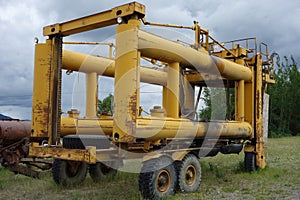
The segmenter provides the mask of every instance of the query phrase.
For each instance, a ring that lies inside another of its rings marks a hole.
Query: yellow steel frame
[[[113,9],[109,10],[96,14],[69,21],[63,23],[51,25],[44,27],[43,34],[45,36],[50,36],[58,34],[62,36],[66,36],[75,34],[101,28],[112,25],[117,24],[117,17],[127,17],[136,14],[142,19],[145,15],[145,6],[136,2],[131,3],[127,4],[113,8]]]
[[[193,27],[187,27],[195,30],[195,48],[187,48],[179,44],[139,30],[141,25],[140,21],[145,15],[145,7],[141,4],[135,2],[119,6],[107,11],[62,23],[44,27],[44,35],[49,37],[45,44],[36,44],[35,73],[33,95],[33,129],[32,140],[39,142],[48,138],[49,147],[38,147],[34,145],[30,147],[30,155],[34,157],[52,157],[60,159],[84,161],[90,163],[95,163],[97,158],[106,159],[102,150],[100,155],[94,146],[84,150],[64,149],[51,147],[59,144],[61,126],[60,117],[60,96],[62,60],[62,38],[69,35],[117,24],[117,18],[121,16],[124,22],[116,27],[116,57],[114,67],[108,74],[115,77],[115,102],[113,123],[110,123],[110,129],[115,143],[134,143],[137,137],[145,138],[146,142],[157,141],[163,137],[173,138],[178,132],[178,127],[186,126],[182,133],[189,135],[188,131],[196,128],[198,137],[204,137],[207,125],[204,123],[193,126],[191,121],[179,117],[179,96],[180,64],[191,66],[190,62],[177,56],[182,54],[188,58],[197,57],[193,61],[197,65],[206,67],[207,72],[213,66],[217,66],[222,77],[212,75],[211,79],[220,80],[226,79],[235,82],[236,92],[235,112],[236,122],[228,122],[221,124],[216,123],[216,128],[221,130],[218,134],[230,137],[240,136],[256,140],[244,149],[256,153],[256,163],[261,169],[266,166],[262,130],[262,103],[263,88],[262,59],[261,54],[254,55],[254,59],[246,62],[244,58],[247,53],[247,49],[239,48],[228,49],[209,35],[207,30],[202,29],[196,21]],[[146,126],[156,120],[140,117],[140,107],[139,102],[141,74],[140,60],[141,56],[159,60],[168,63],[167,81],[157,81],[164,82],[163,93],[163,106],[166,110],[167,116],[163,130],[150,138],[147,138],[147,131],[152,131]],[[91,106],[87,107],[87,118],[96,118],[95,106],[97,102],[97,72],[89,72],[88,79],[89,91],[87,97],[87,101],[91,102]],[[216,57],[211,57],[207,52],[210,46],[209,39],[223,48],[225,50],[215,55],[226,58],[230,57],[234,62]],[[191,109],[194,104],[193,96],[194,88],[184,88],[188,90],[186,106]],[[193,80],[199,81],[199,74],[185,76],[186,85]],[[200,35],[206,35],[205,42],[201,43],[207,50],[200,49]],[[266,74],[267,82],[272,83],[271,78]],[[171,25],[166,25],[178,28],[187,28]],[[171,52],[165,49],[172,49],[177,52]],[[245,64],[252,64],[252,69]],[[145,23],[155,25],[162,25],[154,23]],[[144,146],[150,146],[148,142]],[[231,133],[236,131],[236,135]],[[163,51],[156,50],[163,49]]]
[[[34,81],[33,94],[33,102],[32,125],[33,133],[32,131],[33,140],[48,140],[49,143],[54,144],[59,143],[60,121],[60,99],[61,91],[60,93],[61,81],[61,43],[62,41],[60,37],[53,37],[52,39],[48,39],[45,44],[36,44],[35,61]]]
[[[60,95],[61,79],[62,57],[62,37],[115,24],[117,24],[117,18],[121,16],[125,18],[134,14],[136,16],[141,19],[145,14],[145,6],[136,2],[125,4],[125,5],[116,7],[110,10],[93,15],[70,21],[59,24],[56,24],[44,27],[44,35],[49,37],[45,44],[37,44],[36,49],[35,70],[33,94],[33,113],[32,118],[33,128],[32,139],[35,141],[48,140],[48,144],[54,145],[59,143],[60,121]],[[94,115],[94,111],[88,107],[90,115]],[[92,74],[93,79],[96,77]]]
[[[45,44],[37,44],[36,46],[34,82],[33,95],[32,134],[32,141],[40,142],[47,139],[49,145],[56,145],[60,143],[60,117],[61,113],[60,109],[61,83],[62,53],[62,37],[112,25],[117,23],[117,18],[121,17],[124,19],[134,14],[139,19],[144,17],[145,13],[145,9],[144,5],[135,2],[116,7],[110,10],[78,19],[58,24],[56,24],[44,27],[43,35],[49,37]],[[93,155],[83,150],[76,151],[72,150],[55,149],[50,147],[44,148],[37,147],[38,143],[34,143],[30,148],[30,155],[42,157],[49,155],[62,159],[73,159],[77,160],[78,156],[82,158],[78,160],[93,160]],[[88,108],[89,110],[88,114],[92,116],[95,113],[93,109]],[[90,75],[92,80],[95,78],[94,74]],[[93,85],[92,81],[89,83]]]

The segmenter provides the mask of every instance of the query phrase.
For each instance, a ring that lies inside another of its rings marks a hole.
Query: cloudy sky
[[[300,0],[289,0],[285,1],[279,0],[229,0],[225,1],[219,0],[184,0],[162,1],[157,0],[141,1],[139,2],[147,6],[146,17],[148,21],[186,25],[192,25],[193,20],[197,20],[201,26],[209,30],[213,37],[220,41],[224,41],[241,38],[250,37],[255,37],[260,41],[267,43],[271,52],[276,50],[281,56],[288,55],[293,55],[296,59],[297,63],[300,63],[300,42],[299,38],[300,34]],[[66,0],[62,1],[58,0],[12,0],[8,1],[4,0],[0,0],[0,35],[2,39],[0,47],[0,82],[0,113],[16,118],[25,119],[31,119],[31,109],[34,51],[34,38],[38,37],[41,43],[46,39],[42,36],[42,27],[51,24],[68,20],[103,11],[131,1],[119,0],[115,1],[109,0],[85,1],[87,0]],[[93,41],[100,41],[108,38],[115,33],[113,28],[105,28],[105,29],[93,31],[85,34],[80,34],[72,37],[68,40]],[[63,94],[67,99],[63,105],[63,109],[70,109],[75,103],[67,96],[74,92],[74,80],[78,85],[79,81],[78,76],[72,75],[69,77],[64,77],[64,81],[70,79],[66,85]],[[112,86],[102,89],[108,93]],[[76,91],[81,91],[77,87]]]

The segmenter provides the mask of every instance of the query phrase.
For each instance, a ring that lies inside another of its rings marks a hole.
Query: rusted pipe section
[[[1,120],[0,123],[0,145],[4,146],[9,145],[13,143],[21,140],[26,137],[30,137],[31,131],[31,123],[30,121],[12,120]]]

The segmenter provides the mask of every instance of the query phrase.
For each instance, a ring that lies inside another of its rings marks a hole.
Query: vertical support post
[[[167,117],[178,118],[179,116],[179,82],[180,72],[179,74],[180,67],[178,62],[174,62],[174,63],[169,64],[168,68],[168,72],[167,87],[163,87],[163,107],[165,108],[167,115]]]
[[[135,134],[136,120],[139,114],[139,109],[140,93],[139,89],[140,85],[140,53],[138,50],[138,40],[137,31],[140,27],[140,21],[137,19],[130,19],[127,24],[121,24],[116,27],[116,60],[115,62],[114,103],[113,136],[114,141],[122,143],[134,142],[135,138],[134,136]]]
[[[245,86],[244,81],[245,80],[240,80],[238,83],[238,89],[237,87],[238,93],[237,91],[238,106],[237,104],[238,108],[237,117],[238,119],[236,120],[241,121],[243,122],[245,117],[244,110],[245,105],[244,104],[244,87],[245,89],[244,84]]]
[[[39,142],[48,139],[48,144],[53,145],[59,143],[60,133],[60,126],[61,104],[61,79],[62,47],[62,38],[58,35],[51,38],[52,39],[47,39],[45,44],[37,44],[36,47],[35,58],[34,81],[33,92],[32,115],[32,140]]]
[[[248,82],[245,82],[245,121],[249,123],[250,123],[253,128],[253,130],[255,129],[254,126],[254,91],[255,76],[253,68],[252,69],[252,80]],[[254,135],[254,133],[252,136],[253,139]]]
[[[85,117],[88,118],[96,118],[97,114],[97,110],[98,94],[98,77],[96,72],[91,72],[93,73],[87,73],[86,76],[86,113]]]
[[[252,70],[253,75],[251,84],[250,82],[245,84],[245,90],[246,88],[245,94],[246,108],[245,106],[246,113],[246,117],[247,121],[249,120],[254,130],[254,138],[250,144],[246,145],[244,151],[254,153],[256,154],[256,158],[255,162],[256,166],[262,169],[266,167],[266,160],[264,147],[263,126],[263,93],[264,93],[263,89],[262,66],[262,55],[258,53],[253,61],[255,65]]]
[[[198,23],[199,22],[194,21],[195,36],[195,47],[198,48],[199,48],[200,40],[200,27]]]
[[[255,88],[255,126],[256,126],[255,130],[255,134],[256,144],[255,151],[257,152],[256,157],[256,165],[260,168],[265,168],[266,164],[266,159],[264,150],[263,129],[263,93],[262,66],[262,56],[261,54],[257,54],[256,59],[256,64],[257,62],[256,69],[256,74],[255,79],[256,77]]]
[[[61,121],[61,98],[62,76],[62,45],[63,43],[62,38],[60,35],[56,35],[56,36],[52,38],[53,43],[52,54],[52,58],[53,60],[51,68],[52,68],[52,82],[51,87],[52,93],[51,97],[52,107],[51,111],[52,117],[52,125],[51,136],[48,141],[48,143],[52,145],[59,144],[60,144]]]
[[[113,44],[109,45],[109,58],[112,59],[113,59]]]
[[[245,120],[245,81],[243,80],[239,80],[241,81],[235,82],[235,120],[244,122],[243,121]],[[245,65],[245,61],[242,59],[238,59],[236,62],[241,65]]]

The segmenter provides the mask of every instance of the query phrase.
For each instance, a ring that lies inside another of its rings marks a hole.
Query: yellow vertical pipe
[[[168,108],[167,107],[168,101],[167,97],[168,95],[168,90],[167,86],[163,86],[162,95],[162,104],[164,109]]]
[[[243,121],[245,120],[245,82],[244,80],[240,80],[236,82],[235,83],[235,120],[244,122]],[[237,61],[236,62],[241,65],[245,65],[245,61],[242,59],[237,59]]]
[[[98,82],[98,77],[96,72],[91,72],[93,73],[86,73],[86,113],[85,117],[88,118],[93,118],[97,117],[97,108],[98,94],[98,86],[97,88]]]
[[[251,72],[253,73],[252,77],[252,81],[250,82],[245,82],[245,121],[249,122],[253,127],[254,123],[254,89],[254,80],[255,75],[254,74],[254,70]]]
[[[195,24],[194,29],[195,27],[195,44],[196,48],[198,48],[200,43],[200,25],[199,27],[198,22],[194,22]]]
[[[180,67],[178,62],[176,62],[169,64],[168,69],[167,87],[164,87],[163,90],[163,104],[167,114],[167,117],[178,118],[179,116],[179,71]]]
[[[121,24],[116,27],[116,57],[115,61],[114,104],[113,134],[114,141],[123,142],[134,142],[135,129],[136,123],[135,125],[136,119],[139,113],[139,98],[140,76],[140,54],[138,50],[138,44],[137,31],[140,27],[140,21],[135,19],[130,19],[127,24]]]
[[[244,108],[245,108],[244,101],[245,101],[244,99],[245,91],[244,93],[245,87],[244,80],[240,80],[238,83],[238,87],[237,96],[238,102],[237,106],[238,110],[238,121],[242,121],[243,122],[245,117]]]

